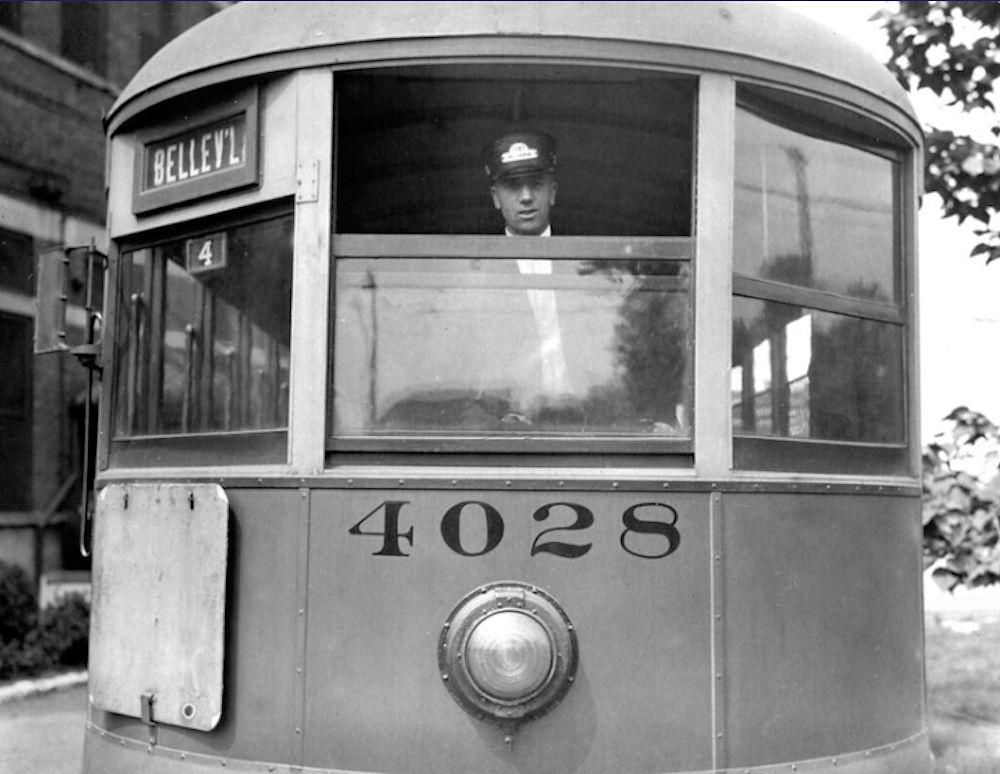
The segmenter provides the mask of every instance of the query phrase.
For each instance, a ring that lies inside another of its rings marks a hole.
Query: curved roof
[[[759,2],[260,2],[252,0],[233,5],[184,33],[156,53],[127,85],[107,115],[109,132],[151,105],[189,90],[253,74],[366,59],[356,51],[345,51],[351,44],[444,38],[497,39],[541,35],[571,39],[614,40],[666,46],[699,54],[693,69],[733,70],[733,63],[753,60],[766,66],[779,65],[866,93],[889,112],[911,121],[910,133],[919,137],[919,126],[905,93],[888,71],[860,46],[819,23],[781,6]]]

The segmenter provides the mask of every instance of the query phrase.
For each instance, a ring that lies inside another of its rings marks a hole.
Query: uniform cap
[[[546,133],[526,130],[503,135],[490,143],[486,150],[485,172],[491,180],[535,172],[551,172],[555,170],[556,154],[556,144],[554,138]]]

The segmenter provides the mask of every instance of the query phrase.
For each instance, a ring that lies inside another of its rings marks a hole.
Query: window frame
[[[694,468],[695,460],[697,404],[696,364],[696,248],[699,126],[697,121],[703,74],[664,66],[640,66],[590,59],[568,59],[553,63],[568,71],[577,67],[582,73],[592,69],[633,71],[691,80],[693,97],[690,172],[690,221],[687,236],[553,236],[543,239],[513,239],[493,234],[421,234],[340,232],[337,228],[337,129],[339,125],[337,78],[341,71],[333,68],[333,178],[330,203],[331,234],[329,308],[327,338],[331,353],[335,337],[337,260],[349,258],[477,258],[488,260],[530,258],[574,260],[599,259],[685,261],[688,266],[688,363],[684,393],[689,396],[690,431],[687,437],[649,436],[575,437],[571,435],[521,436],[442,436],[410,434],[367,436],[338,436],[334,431],[334,357],[328,357],[326,373],[326,419],[324,437],[325,467],[370,464],[375,454],[379,462],[475,465],[522,464],[526,458],[539,465],[578,466],[606,465]],[[466,62],[456,59],[445,62],[420,62],[411,66],[441,72],[441,68],[460,66]],[[404,69],[407,65],[394,65],[392,69]],[[384,69],[376,63],[370,69]],[[472,62],[483,67],[482,59]]]
[[[126,362],[118,362],[112,342],[120,339],[113,333],[105,338],[108,353],[105,365],[112,396],[104,425],[108,436],[108,467],[175,467],[286,463],[288,456],[290,416],[282,428],[202,432],[120,435],[115,431],[121,401],[128,400],[127,390],[116,387]],[[109,276],[114,278],[114,292],[108,292],[109,304],[107,330],[115,332],[128,313],[120,308],[122,273],[126,264],[125,256],[134,251],[153,248],[203,234],[287,217],[294,223],[293,201],[288,197],[265,204],[182,222],[133,236],[124,237],[114,242],[109,262]],[[154,329],[149,337],[154,341],[159,337]],[[294,268],[294,252],[290,268]]]
[[[912,218],[909,190],[912,184],[906,169],[912,153],[904,141],[893,132],[847,108],[828,104],[813,97],[740,82],[736,91],[736,112],[743,110],[787,130],[877,155],[892,162],[894,302],[880,302],[739,273],[735,267],[735,238],[732,275],[732,297],[774,302],[897,326],[901,335],[901,439],[897,442],[867,442],[743,433],[731,429],[733,470],[876,475],[913,475],[913,427],[912,310],[908,301],[912,293],[912,246],[906,238],[906,225]],[[847,128],[842,121],[854,117],[865,131]]]
[[[598,259],[684,262],[693,268],[694,237],[594,237],[554,236],[543,239],[521,239],[492,235],[337,234],[333,236],[329,338],[333,343],[336,323],[335,284],[337,260],[351,258],[413,258],[464,259],[474,256],[485,261],[526,258],[574,260]],[[436,435],[428,433],[401,433],[397,435],[337,435],[334,430],[334,403],[333,396],[335,359],[331,357],[328,363],[327,389],[326,450],[328,459],[340,461],[366,453],[426,453],[443,455],[477,453],[492,461],[499,455],[518,453],[541,454],[563,462],[578,455],[612,454],[617,455],[678,455],[683,464],[690,464],[694,446],[694,432],[685,438],[630,435],[598,437],[580,437],[556,434],[541,436],[519,435]],[[691,397],[690,412],[694,414],[694,379],[693,370],[694,280],[689,273],[687,290],[690,346],[686,391]]]

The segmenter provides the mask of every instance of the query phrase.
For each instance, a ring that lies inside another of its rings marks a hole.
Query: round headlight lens
[[[468,712],[480,719],[493,721],[508,728],[543,715],[561,701],[574,681],[578,658],[575,627],[557,600],[550,594],[536,586],[517,581],[498,581],[474,589],[458,602],[442,627],[438,642],[438,661],[442,681],[453,698]]]
[[[466,645],[466,666],[472,679],[484,693],[500,701],[518,701],[529,697],[545,684],[552,670],[554,654],[552,642],[546,630],[536,619],[521,611],[506,610],[491,614],[475,625],[469,634]]]

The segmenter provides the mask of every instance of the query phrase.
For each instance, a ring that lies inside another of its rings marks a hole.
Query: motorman
[[[488,146],[486,154],[486,172],[491,182],[490,190],[494,206],[504,218],[506,234],[512,236],[547,236],[551,234],[550,214],[556,200],[557,184],[555,179],[556,145],[554,138],[546,133],[530,130],[509,133],[497,138]]]

